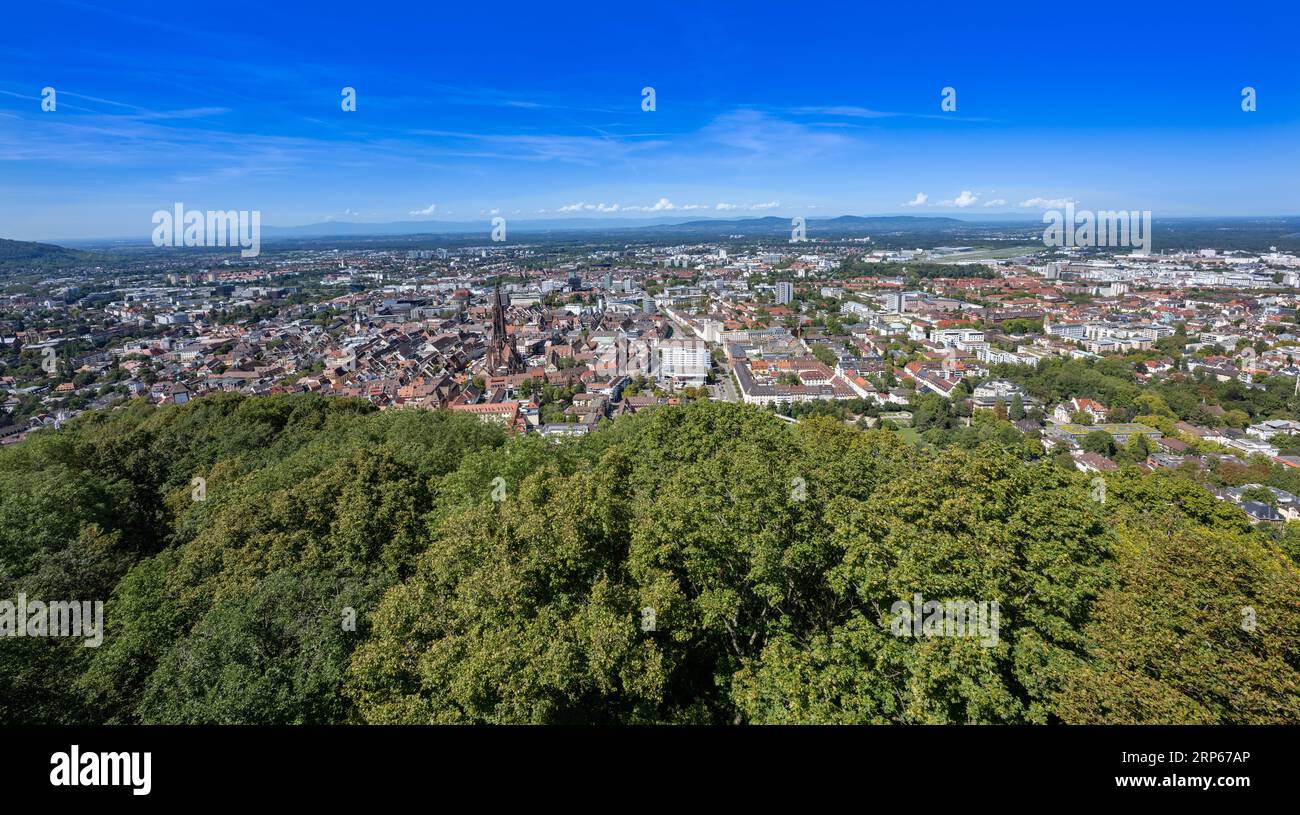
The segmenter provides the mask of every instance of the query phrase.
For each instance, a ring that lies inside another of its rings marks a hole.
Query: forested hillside
[[[94,253],[68,249],[57,245],[0,238],[0,275],[12,270],[55,270],[71,265],[84,265],[107,262],[110,258]]]
[[[0,452],[0,598],[106,599],[106,635],[97,649],[74,639],[0,638],[0,722],[290,723],[1293,722],[1300,721],[1300,573],[1281,547],[1240,512],[1175,474],[1111,476],[1104,504],[1092,499],[1088,479],[996,447],[928,452],[884,431],[859,431],[822,417],[791,426],[757,409],[705,402],[628,416],[579,441],[559,445],[503,432],[452,412],[376,411],[365,402],[300,396],[252,398],[206,397],[182,406],[97,412]],[[996,600],[1001,608],[1000,638],[992,648],[962,637],[896,637],[890,631],[890,606],[917,593],[936,599]]]

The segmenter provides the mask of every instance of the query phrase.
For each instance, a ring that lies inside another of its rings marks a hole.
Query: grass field
[[[944,258],[937,258],[930,261],[939,264],[954,264],[975,261],[1007,259],[1043,250],[1043,245],[1018,245],[1002,248],[979,249],[972,252]]]

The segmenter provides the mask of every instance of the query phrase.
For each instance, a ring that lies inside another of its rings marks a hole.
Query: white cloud
[[[781,205],[779,201],[771,201],[744,205],[724,202],[711,206],[707,204],[676,204],[666,197],[662,197],[654,203],[647,205],[628,205],[578,202],[559,207],[556,211],[561,213],[582,212],[616,213],[621,212],[629,213],[634,212],[650,213],[659,212],[682,212],[714,209],[718,211],[751,210],[755,211],[775,209]]]
[[[680,208],[665,197],[661,197],[655,204],[647,206],[633,206],[623,207],[624,211],[635,212],[649,212],[672,211]]]
[[[423,210],[414,210],[409,212],[409,215],[414,216],[426,216],[434,214],[437,206],[436,204],[431,204]]]
[[[978,199],[979,195],[967,190],[963,190],[960,195],[953,199],[941,202],[941,206],[954,206],[960,208],[965,208],[975,203]]]
[[[601,213],[674,211],[680,209],[697,209],[706,208],[705,205],[694,205],[683,207],[673,204],[668,198],[660,198],[657,202],[651,205],[631,205],[625,206],[617,203],[607,204],[603,202],[594,204],[582,202],[571,204],[558,208],[557,212],[597,212]]]
[[[1007,204],[1007,200],[1000,198],[995,198],[997,199],[991,199],[982,205],[986,207],[1003,206]]]
[[[577,204],[570,204],[565,207],[561,207],[555,212],[621,212],[631,207],[622,207],[618,204],[607,204],[602,201],[598,204],[586,204],[579,200]]]
[[[924,205],[928,200],[928,196],[923,192],[918,192],[915,197],[915,198],[910,201],[903,204],[902,206],[909,207],[916,207]]]
[[[745,205],[726,202],[720,202],[715,205],[714,209],[718,211],[727,211],[744,210],[757,211],[774,209],[780,207],[780,201],[768,201],[770,202],[753,203]]]
[[[1025,208],[1032,208],[1053,209],[1062,208],[1068,204],[1073,202],[1073,199],[1067,198],[1062,198],[1048,199],[1040,197],[1034,197],[1021,202],[1018,206]]]

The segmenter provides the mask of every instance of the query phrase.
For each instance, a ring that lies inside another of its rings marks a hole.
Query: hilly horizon
[[[72,249],[56,244],[40,242],[15,240],[0,238],[0,272],[21,264],[27,266],[54,267],[69,264],[81,264],[94,263],[102,260],[95,253]]]
[[[791,217],[769,215],[728,218],[694,217],[643,219],[560,218],[542,219],[505,218],[508,232],[531,234],[594,232],[633,232],[671,235],[674,231],[692,235],[717,234],[740,231],[776,235],[790,232]],[[286,239],[434,235],[463,235],[491,231],[491,217],[467,221],[419,221],[361,222],[329,221],[288,227],[267,225],[261,227],[264,240]],[[945,216],[883,215],[840,215],[805,219],[807,230],[834,232],[865,229],[886,230],[923,230],[1034,225],[1040,222],[1035,218],[1011,218],[967,219]],[[146,234],[139,236],[113,236],[94,238],[46,239],[56,241],[45,246],[100,246],[111,243],[134,245],[150,243]]]
[[[642,241],[773,240],[790,236],[791,218],[770,215],[723,218],[602,219],[598,218],[545,219],[506,219],[508,242],[515,243],[516,236],[573,242],[589,241],[601,235],[608,239]],[[1041,226],[1041,220],[1032,217],[1013,220],[992,215],[985,220],[935,215],[843,215],[804,219],[808,238],[839,239],[870,237],[891,243],[932,247],[957,242],[1005,242],[1010,230],[1024,231],[1012,239],[1028,241]],[[367,248],[426,248],[427,239],[436,238],[450,246],[477,245],[487,239],[492,228],[489,219],[474,221],[397,221],[384,223],[328,222],[291,227],[262,226],[262,241],[281,247],[296,245],[300,248],[331,243],[338,248],[363,245]],[[1226,248],[1260,252],[1275,247],[1290,249],[1300,246],[1300,216],[1188,217],[1155,219],[1160,228],[1157,244],[1166,249],[1194,247],[1212,236]],[[147,235],[131,238],[72,239],[59,242],[8,241],[25,249],[9,249],[10,260],[34,260],[56,248],[72,253],[87,249],[108,251],[151,245]],[[84,254],[64,257],[69,262],[93,260]],[[193,251],[214,251],[199,246]]]

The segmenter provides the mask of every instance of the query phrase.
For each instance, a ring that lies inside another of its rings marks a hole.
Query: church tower
[[[487,372],[491,375],[498,374],[503,368],[509,375],[523,372],[525,367],[512,342],[508,339],[506,331],[505,309],[499,285],[494,288],[494,295],[491,330],[487,355]]]

